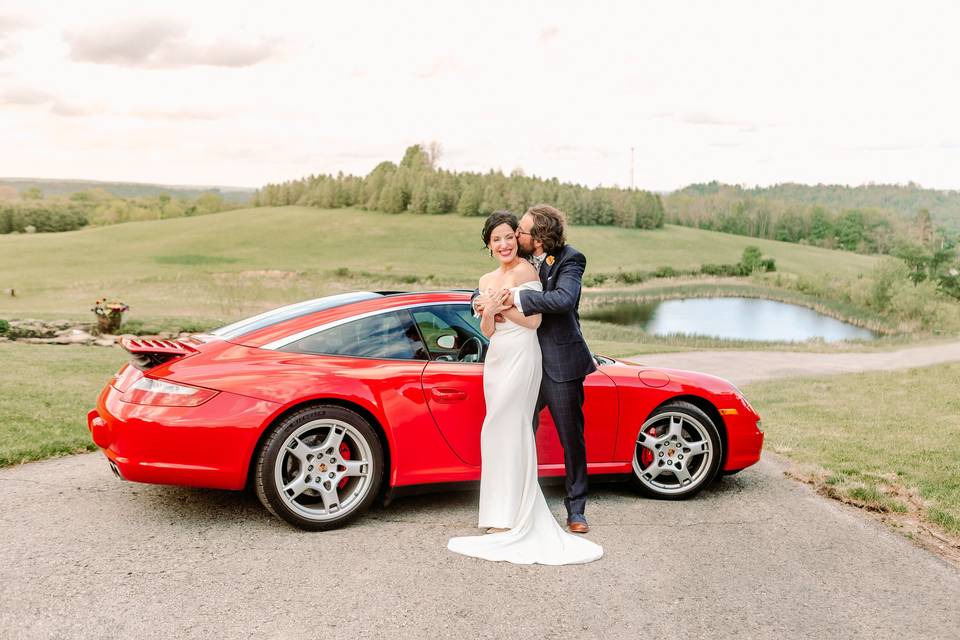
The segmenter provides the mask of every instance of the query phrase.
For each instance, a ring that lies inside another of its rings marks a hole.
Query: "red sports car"
[[[241,490],[251,484],[266,509],[298,527],[317,530],[338,527],[362,514],[379,495],[388,501],[396,492],[415,486],[479,480],[480,472],[480,430],[485,412],[482,381],[486,340],[471,312],[469,291],[416,292],[359,292],[326,297],[289,305],[183,340],[122,339],[131,357],[103,390],[87,420],[94,442],[103,449],[115,474],[131,481]],[[657,498],[686,498],[698,492],[720,473],[732,473],[758,462],[763,440],[759,416],[733,384],[706,374],[654,368],[595,355],[599,369],[585,379],[585,432],[589,474],[629,476],[641,493]],[[540,476],[563,476],[563,452],[547,409],[542,412],[537,438]]]

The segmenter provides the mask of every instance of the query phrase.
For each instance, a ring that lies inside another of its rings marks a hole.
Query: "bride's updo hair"
[[[489,247],[490,240],[493,230],[502,224],[508,224],[515,232],[518,228],[518,219],[513,213],[507,210],[501,210],[493,213],[487,218],[484,224],[482,235],[485,249]]]

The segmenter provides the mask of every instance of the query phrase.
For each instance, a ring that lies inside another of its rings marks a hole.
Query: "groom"
[[[586,264],[585,256],[566,243],[565,220],[560,210],[545,204],[539,204],[528,209],[519,222],[517,233],[520,252],[528,255],[538,270],[543,291],[521,290],[515,298],[511,292],[502,300],[505,306],[515,306],[523,315],[543,314],[538,334],[543,360],[543,374],[533,428],[538,427],[538,415],[545,405],[553,418],[564,453],[567,495],[564,501],[568,515],[567,522],[570,532],[587,534],[589,526],[584,515],[588,483],[582,406],[584,401],[584,378],[597,368],[581,333],[578,312],[582,278]]]

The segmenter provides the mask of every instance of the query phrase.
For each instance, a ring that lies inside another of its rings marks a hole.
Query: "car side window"
[[[349,322],[320,331],[277,349],[282,351],[322,355],[334,355],[385,359],[426,360],[430,358],[408,311],[383,313]]]
[[[487,339],[481,332],[479,319],[474,317],[469,304],[461,303],[452,303],[445,305],[433,305],[413,309],[413,316],[429,351],[431,360],[456,361],[460,349],[469,338],[476,337],[486,344]]]

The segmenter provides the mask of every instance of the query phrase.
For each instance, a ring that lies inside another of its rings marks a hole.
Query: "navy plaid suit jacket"
[[[519,291],[520,307],[525,315],[544,314],[537,332],[542,352],[544,373],[555,382],[565,382],[582,378],[596,370],[596,365],[581,333],[578,309],[580,299],[582,278],[586,264],[586,257],[570,245],[566,245],[552,257],[555,257],[552,266],[544,260],[539,273],[544,292],[527,290]]]

